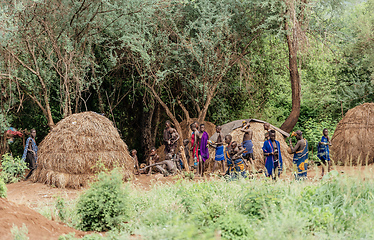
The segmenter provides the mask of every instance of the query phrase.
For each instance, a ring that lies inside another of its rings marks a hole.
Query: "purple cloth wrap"
[[[201,157],[204,162],[209,158],[209,151],[207,146],[207,142],[209,138],[209,137],[207,133],[208,132],[204,132],[201,138],[200,147],[200,153]]]

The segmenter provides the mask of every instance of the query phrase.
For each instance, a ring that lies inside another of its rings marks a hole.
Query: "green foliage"
[[[250,189],[244,193],[243,192],[244,197],[239,201],[240,207],[240,212],[252,218],[264,218],[264,210],[273,205],[279,205],[279,201],[281,201],[277,198],[278,190],[273,188],[270,185],[264,189]]]
[[[58,198],[56,202],[55,207],[57,210],[59,219],[62,221],[65,221],[66,220],[66,216],[65,201],[63,198],[59,197]]]
[[[317,237],[323,239],[372,239],[374,232],[372,226],[374,218],[368,209],[374,208],[374,186],[372,178],[360,179],[346,177],[333,170],[325,176],[321,182],[310,181],[298,182],[279,181],[270,183],[264,178],[249,180],[242,180],[228,183],[220,180],[214,180],[207,182],[193,182],[186,180],[182,180],[175,184],[161,184],[155,185],[147,192],[133,188],[129,189],[126,196],[127,206],[132,206],[131,211],[127,211],[126,223],[121,226],[117,225],[103,237],[96,234],[88,235],[83,239],[131,239],[131,236],[140,236],[145,239],[215,239],[219,236],[223,239],[261,239],[266,235],[268,239],[313,239]],[[62,236],[60,239],[76,239],[73,234]],[[359,172],[363,175],[371,175],[370,168]]]
[[[222,239],[234,240],[247,239],[253,239],[254,237],[254,232],[250,227],[249,221],[247,217],[247,216],[244,215],[236,212],[228,212],[227,214],[220,216],[217,220],[216,225],[217,229],[221,229],[221,235]]]
[[[25,224],[23,224],[22,227],[18,228],[18,227],[14,225],[12,229],[11,230],[12,236],[13,234],[13,239],[16,240],[28,240],[29,238],[28,236],[27,238],[28,230]]]
[[[19,157],[14,157],[8,153],[2,156],[2,160],[1,169],[2,169],[0,177],[4,180],[5,183],[11,183],[18,182],[23,176],[27,167],[27,165],[25,161],[24,161]]]
[[[128,207],[128,194],[123,188],[121,174],[115,170],[110,174],[100,173],[98,177],[98,181],[92,184],[91,188],[81,195],[77,204],[77,214],[79,215],[80,221],[78,225],[79,228],[85,231],[105,231],[117,227],[127,219],[129,210]]]
[[[0,198],[6,198],[7,194],[7,188],[2,178],[0,178]]]

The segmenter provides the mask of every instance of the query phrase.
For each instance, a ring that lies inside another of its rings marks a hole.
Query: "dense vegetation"
[[[197,183],[180,179],[176,184],[161,184],[153,186],[150,191],[146,191],[129,187],[120,186],[125,193],[118,191],[109,193],[116,198],[121,198],[126,204],[125,212],[115,215],[121,222],[103,237],[97,234],[88,235],[83,239],[131,239],[135,236],[139,236],[143,239],[216,239],[219,235],[224,239],[263,239],[265,235],[267,239],[370,239],[374,237],[374,232],[372,226],[374,219],[370,209],[374,207],[373,186],[373,178],[368,178],[364,181],[360,179],[344,177],[336,171],[332,171],[321,181],[309,181],[301,182],[284,180],[273,182],[265,178],[227,182],[219,180],[215,180]],[[65,203],[65,222],[74,227],[80,226],[82,215],[75,213],[82,210],[82,205],[74,201]],[[115,177],[109,175],[88,192],[101,193],[111,182],[116,188],[119,184]],[[105,194],[98,194],[97,203],[103,208],[108,208],[102,200],[109,199]],[[72,234],[59,239],[74,239]],[[92,224],[95,229],[95,222],[87,221]],[[112,212],[102,215],[108,217]],[[46,213],[56,212],[50,209]],[[370,176],[370,171],[364,171],[366,173]]]
[[[160,145],[160,132],[166,119],[178,122],[190,117],[196,117],[220,124],[240,118],[260,118],[280,127],[290,114],[292,106],[288,39],[297,45],[297,68],[300,76],[301,94],[300,118],[295,128],[302,129],[314,147],[322,128],[327,127],[332,130],[347,110],[361,103],[373,101],[373,52],[374,1],[332,1],[312,0],[308,1],[208,0],[176,0],[170,1],[148,0],[81,1],[75,0],[43,1],[1,1],[0,6],[0,84],[1,88],[0,125],[1,133],[10,126],[20,129],[37,128],[39,143],[54,124],[69,114],[89,110],[103,113],[114,122],[130,148],[137,148],[142,156],[152,145]],[[14,155],[21,155],[22,149],[21,139],[17,139],[10,147]]]

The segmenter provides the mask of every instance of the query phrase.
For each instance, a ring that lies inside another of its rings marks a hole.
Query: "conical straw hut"
[[[331,148],[331,158],[336,164],[353,165],[364,165],[374,163],[374,143],[373,139],[374,131],[374,103],[366,103],[349,110],[338,124],[331,140],[332,145]]]
[[[86,186],[89,180],[93,180],[99,171],[108,170],[118,167],[122,169],[124,174],[124,179],[132,178],[133,161],[129,154],[127,146],[110,120],[105,117],[94,112],[84,112],[82,113],[74,114],[60,121],[56,125],[40,144],[38,154],[37,168],[32,176],[32,181],[44,183],[58,187],[80,188]]]

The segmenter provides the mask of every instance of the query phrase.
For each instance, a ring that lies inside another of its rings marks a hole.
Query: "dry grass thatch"
[[[128,178],[132,176],[133,161],[128,152],[127,146],[110,120],[105,117],[93,112],[86,112],[71,115],[60,121],[56,125],[40,144],[38,155],[38,167],[32,176],[33,182],[40,182],[64,188],[64,187],[77,188],[86,186],[87,182],[95,177],[95,173],[105,169],[110,170],[116,167],[122,168],[124,173],[124,177]]]
[[[346,113],[344,118],[339,122],[332,138],[331,155],[333,161],[338,164],[353,165],[369,164],[374,163],[374,143],[372,140],[374,132],[374,103],[365,103],[350,110]]]
[[[255,159],[254,164],[254,170],[264,169],[264,160],[262,148],[264,141],[265,136],[265,132],[263,127],[263,123],[251,121],[250,126],[253,132],[253,137],[252,139],[254,155]],[[240,143],[242,143],[244,133],[240,131],[240,128],[237,128],[238,124],[231,124],[234,123],[239,123],[239,126],[242,124],[242,120],[239,120],[223,125],[222,126],[222,132],[230,132],[229,134],[233,137],[233,141]],[[284,165],[287,169],[291,169],[292,165],[292,155],[288,154],[287,151],[288,146],[282,134],[275,129],[276,128],[270,127],[277,132],[276,136],[276,140],[280,141],[281,151],[282,157]],[[210,154],[210,158],[206,164],[208,164],[207,168],[208,170],[212,168],[214,163],[215,149],[211,148],[209,150]],[[216,141],[215,135],[210,140]],[[226,129],[227,127],[232,128],[230,129]],[[232,130],[233,127],[237,129]]]

